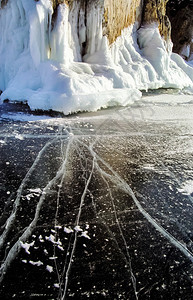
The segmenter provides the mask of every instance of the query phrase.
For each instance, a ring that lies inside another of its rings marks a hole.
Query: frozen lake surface
[[[193,114],[193,96],[183,95],[162,95],[146,96],[142,100],[127,108],[114,108],[93,113],[84,113],[63,118],[32,115],[27,112],[10,111],[8,103],[0,106],[0,209],[1,213],[0,222],[1,235],[0,242],[1,258],[0,299],[127,299],[192,299],[193,289]]]

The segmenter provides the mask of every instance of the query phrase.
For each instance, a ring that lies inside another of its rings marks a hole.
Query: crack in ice
[[[63,175],[66,167],[66,163],[67,157],[66,158],[62,165],[58,170],[54,178],[50,181],[49,182],[43,190],[42,194],[36,207],[35,215],[34,218],[24,232],[15,243],[9,251],[7,256],[4,262],[2,263],[0,271],[1,275],[0,279],[0,283],[1,283],[7,270],[11,263],[22,248],[21,243],[21,242],[24,243],[31,234],[36,226],[39,217],[40,211],[45,199],[47,193],[51,188]],[[68,149],[68,153],[71,144],[73,140],[73,135],[71,138],[69,135]],[[20,192],[21,194],[24,185],[24,181],[21,187]],[[30,175],[33,170],[33,168],[29,169],[31,170]],[[66,155],[68,154],[67,152]],[[13,223],[8,223],[11,224]]]
[[[61,299],[64,300],[67,292],[68,283],[70,270],[71,270],[71,266],[73,261],[73,257],[75,252],[77,240],[78,231],[75,231],[74,238],[74,240],[72,249],[69,262],[68,265],[65,276],[65,280],[64,291],[62,296]],[[79,209],[78,214],[76,220],[75,226],[79,226],[80,219],[82,210],[82,207],[84,203],[85,197],[88,191],[88,187],[91,181],[93,175],[95,163],[95,159],[93,156],[93,160],[92,169],[86,182],[85,187],[83,193],[81,197]]]
[[[114,171],[110,165],[93,151],[92,153],[96,158],[97,160],[101,161],[102,164],[108,168],[108,169],[113,175],[114,176],[110,175],[101,169],[101,171],[104,175],[104,176],[108,178],[113,182],[122,190],[129,194],[132,198],[139,210],[142,214],[148,221],[150,223],[166,238],[168,239],[171,244],[172,244],[178,249],[192,262],[193,262],[193,253],[189,250],[179,241],[171,234],[159,224],[157,222],[154,218],[149,215],[141,205],[137,198],[136,197],[133,191],[126,181],[119,176],[117,172]]]

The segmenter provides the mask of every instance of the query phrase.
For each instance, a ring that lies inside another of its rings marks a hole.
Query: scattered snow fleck
[[[54,257],[49,257],[50,260],[54,260],[58,258],[57,256],[52,256]]]
[[[190,181],[185,182],[182,187],[183,188],[179,188],[178,191],[182,193],[182,194],[189,195],[193,194],[193,180],[188,180]]]
[[[24,122],[29,121],[27,122],[38,121],[44,120],[51,119],[53,118],[48,116],[42,115],[37,115],[36,117],[36,115],[20,113],[10,113],[8,114],[3,114],[2,113],[1,118],[8,119],[16,121],[20,121]]]
[[[41,234],[39,237],[40,242],[43,243],[44,241],[43,237],[42,236]]]
[[[57,282],[56,284],[55,282],[54,287],[59,288],[60,286]]]
[[[27,260],[22,260],[23,263],[27,263]]]
[[[29,263],[35,266],[39,266],[38,267],[44,264],[40,261],[40,260],[36,262],[30,260]]]
[[[11,163],[7,161],[6,164],[7,165],[9,165]]]
[[[53,233],[58,233],[53,229],[51,229],[52,234]]]
[[[166,285],[164,284],[162,284],[162,288],[165,289],[166,289]]]
[[[62,229],[62,226],[58,225],[56,225],[55,228],[60,229]]]
[[[32,200],[30,199],[34,197],[34,194],[27,194],[26,197],[28,201]]]
[[[150,170],[155,170],[155,168],[154,164],[149,164],[151,163],[147,164],[149,163],[143,165],[144,170],[145,169]]]
[[[51,127],[47,127],[47,129],[52,130],[53,130],[55,129]]]
[[[31,192],[30,193],[26,195],[27,200],[30,201],[32,197],[33,198],[35,196],[39,196],[41,193],[42,192],[40,188],[35,188],[37,189],[29,189],[27,190]]]
[[[91,239],[88,235],[87,233],[89,232],[85,231],[83,233],[82,231],[81,237],[84,237],[88,239]]]
[[[62,244],[62,242],[60,240],[59,238],[58,241],[55,243],[61,246]]]
[[[48,255],[48,251],[45,249],[44,248],[44,252],[47,256]]]
[[[5,144],[5,141],[4,140],[0,140],[0,144]]]
[[[51,233],[49,237],[46,236],[45,239],[53,243],[57,243],[55,241],[55,235],[54,237]]]
[[[53,267],[48,265],[47,264],[46,269],[47,271],[51,273],[52,271],[53,273]]]
[[[29,189],[30,192],[33,193],[41,194],[42,192],[43,191],[39,188],[34,188],[36,189]]]
[[[60,250],[64,251],[63,247],[59,245],[57,246]]]
[[[15,138],[20,140],[24,140],[24,137],[22,135],[18,134],[15,136]]]
[[[80,228],[81,227],[77,225],[77,226],[74,227],[75,231],[80,232],[84,231]]]
[[[21,241],[20,240],[21,247],[24,248],[26,253],[29,254],[30,254],[29,250],[31,246],[32,247],[34,245],[35,241],[34,241],[30,243],[24,243]]]
[[[54,237],[51,233],[49,237],[45,236],[47,237],[44,238],[54,244],[61,246],[62,246],[62,244],[59,238],[56,242],[55,239],[55,235]]]
[[[68,234],[73,232],[74,231],[70,228],[64,227],[64,232],[66,232]]]
[[[11,192],[9,191],[7,191],[8,196]]]

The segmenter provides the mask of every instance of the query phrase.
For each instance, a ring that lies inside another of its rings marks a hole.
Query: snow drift
[[[56,110],[67,114],[83,110],[92,111],[104,107],[115,105],[127,105],[141,97],[141,90],[173,87],[176,88],[193,90],[193,68],[189,66],[177,55],[172,54],[172,43],[161,38],[156,22],[139,28],[137,23],[123,30],[121,35],[111,46],[103,32],[102,26],[103,18],[103,10],[91,4],[90,13],[85,23],[85,13],[77,2],[70,11],[66,4],[58,5],[57,19],[52,23],[53,11],[51,1],[47,0],[34,1],[24,0],[9,0],[6,6],[0,10],[0,90],[2,90],[1,101],[6,99],[20,101],[27,101],[31,109]]]

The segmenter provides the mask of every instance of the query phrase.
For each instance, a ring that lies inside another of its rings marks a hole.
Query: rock
[[[121,31],[137,21],[139,25],[143,25],[147,23],[157,22],[159,25],[160,33],[166,40],[170,38],[170,34],[171,30],[170,26],[170,22],[166,14],[166,4],[168,0],[146,0],[143,2],[139,0],[134,0],[130,1],[126,0],[91,0],[52,0],[53,4],[53,8],[55,13],[57,8],[59,4],[66,3],[71,9],[76,6],[80,6],[85,12],[85,17],[87,18],[89,14],[90,8],[94,5],[100,9],[103,14],[103,34],[107,36],[110,44],[111,44],[115,41],[117,37],[121,35]]]
[[[163,36],[165,39],[166,40],[170,39],[171,33],[171,28],[169,19],[166,14],[166,5],[168,1],[169,0],[145,0],[143,6],[142,24],[156,22],[159,24],[159,28],[161,36]]]
[[[175,52],[182,55],[185,59],[189,60],[193,52],[192,34],[193,30],[193,24],[192,20],[193,12],[193,0],[186,1],[184,0],[169,0],[167,6],[167,13],[171,22],[172,26],[171,36],[173,44],[173,52]]]
[[[141,23],[142,8],[141,1],[139,0],[134,0],[130,3],[129,1],[125,0],[115,1],[117,0],[104,0],[104,17],[103,28],[104,32],[108,37],[110,44],[115,41],[117,37],[121,35],[121,30],[127,27],[137,21]]]

